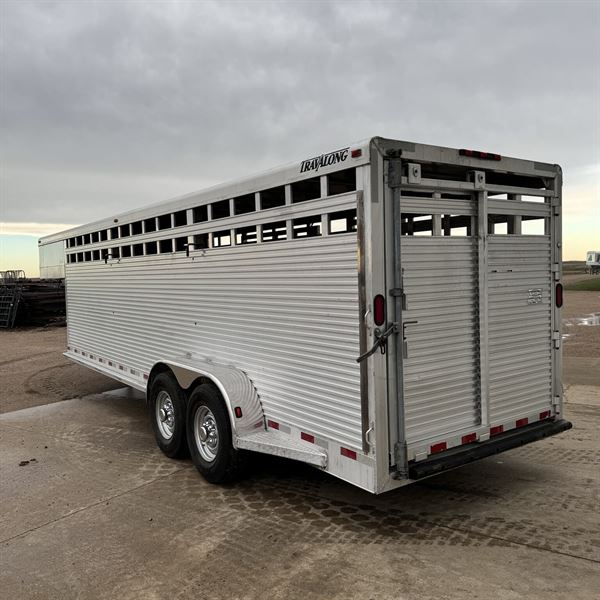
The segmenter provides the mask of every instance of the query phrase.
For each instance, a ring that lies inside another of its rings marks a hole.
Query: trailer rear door
[[[558,279],[558,267],[552,260],[553,205],[550,190],[533,189],[534,201],[524,201],[519,194],[501,193],[507,186],[486,186],[484,174],[481,185],[417,177],[411,181],[405,176],[393,197],[399,209],[395,222],[397,272],[402,299],[398,304],[400,383],[398,392],[400,440],[405,444],[407,460],[420,459],[462,444],[485,440],[496,434],[549,416],[553,406],[553,353],[558,347],[558,327],[554,325],[553,272]]]
[[[402,316],[404,345],[403,383],[406,441],[409,445],[479,426],[480,422],[478,272],[476,225],[476,198],[466,194],[460,199],[422,197],[413,195],[407,189],[402,196],[401,256],[404,308]]]

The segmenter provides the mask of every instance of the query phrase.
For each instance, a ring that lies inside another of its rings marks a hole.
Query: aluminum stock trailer
[[[563,418],[561,375],[561,169],[556,165],[501,156],[493,153],[433,146],[377,137],[261,174],[40,239],[40,255],[64,256],[68,327],[67,357],[145,393],[157,444],[168,457],[190,454],[196,467],[211,483],[231,480],[240,470],[249,450],[305,462],[371,492],[379,493],[566,430],[572,425]]]

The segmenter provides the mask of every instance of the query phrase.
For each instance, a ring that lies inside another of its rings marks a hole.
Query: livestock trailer
[[[451,468],[564,431],[572,426],[562,417],[560,309],[562,302],[561,269],[561,169],[556,165],[471,150],[441,147],[375,137],[261,174],[78,227],[40,240],[41,254],[64,252],[68,329],[67,357],[145,393],[157,444],[171,458],[190,452],[197,469],[212,483],[235,477],[249,450],[303,461],[371,492],[380,493]]]
[[[586,273],[593,274],[600,273],[600,251],[588,251],[586,257]]]

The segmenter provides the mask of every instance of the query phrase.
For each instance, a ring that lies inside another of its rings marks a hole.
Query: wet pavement
[[[569,391],[568,417],[574,422],[574,430],[376,498],[307,466],[266,457],[256,457],[245,480],[225,487],[207,484],[188,461],[173,461],[163,456],[154,445],[143,399],[137,394],[116,391],[0,415],[2,470],[0,530],[0,596],[8,598],[255,598],[329,598],[594,598],[600,583],[599,464],[600,388],[589,387],[580,395],[575,385]]]

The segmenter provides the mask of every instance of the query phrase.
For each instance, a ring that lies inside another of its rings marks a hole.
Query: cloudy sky
[[[557,2],[259,2],[55,1],[0,0],[0,269],[23,266],[34,275],[37,261],[36,236],[192,191],[375,135],[457,147],[470,147],[563,165],[565,173],[565,258],[582,259],[584,250],[600,245],[600,1]]]

